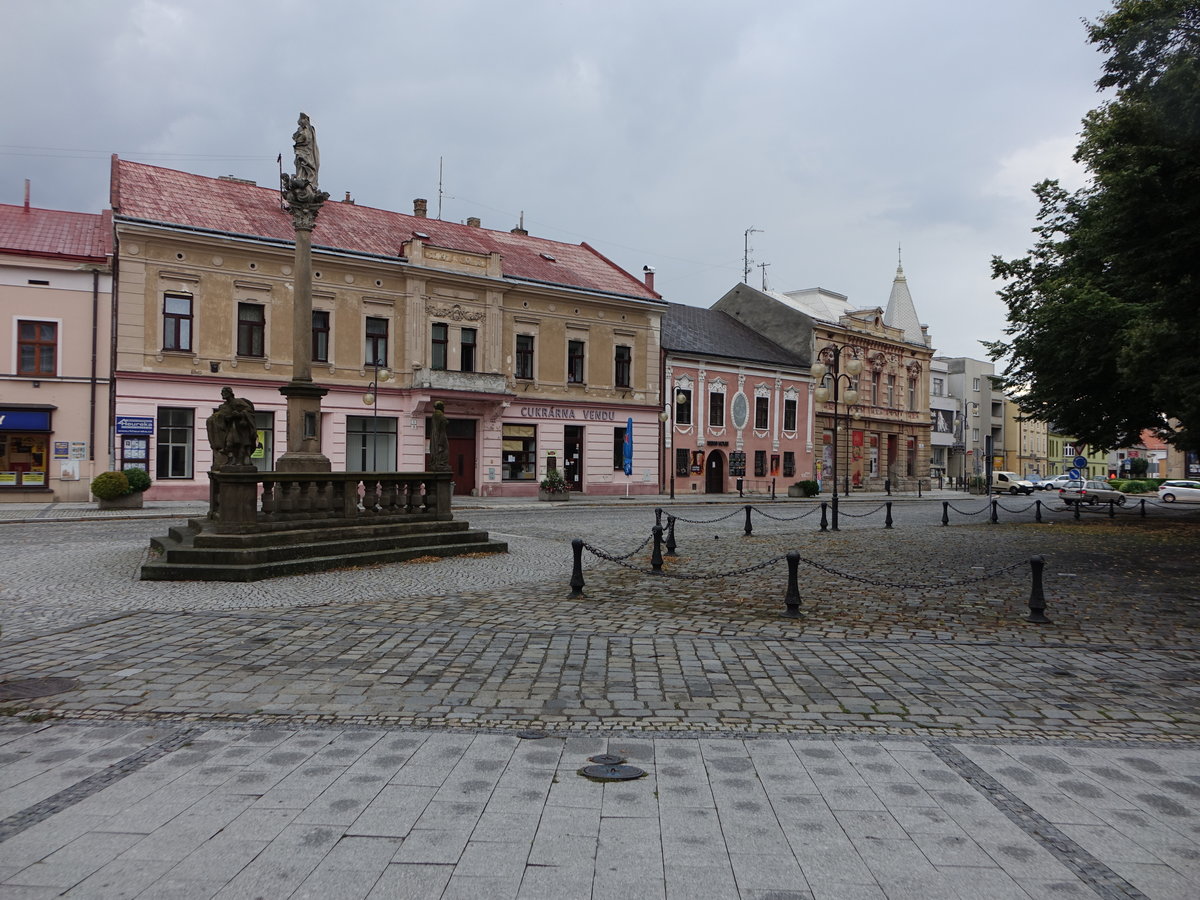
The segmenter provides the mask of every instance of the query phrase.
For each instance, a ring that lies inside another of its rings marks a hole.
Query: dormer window
[[[419,239],[424,240],[429,240],[429,235],[426,233],[418,231],[414,231],[413,236]]]
[[[546,252],[540,253],[541,258],[551,262],[555,262],[556,260],[554,256]]]

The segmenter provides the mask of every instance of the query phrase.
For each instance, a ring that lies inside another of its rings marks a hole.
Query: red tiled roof
[[[59,211],[4,204],[0,204],[0,252],[88,261],[103,262],[111,254],[112,242],[111,213],[106,210],[99,214]]]
[[[640,280],[585,244],[576,245],[328,200],[320,211],[313,233],[313,245],[396,258],[416,231],[427,235],[426,245],[481,254],[500,253],[505,278],[541,282],[653,300],[661,299]],[[281,209],[279,190],[114,159],[112,173],[112,201],[114,215],[213,231],[256,236],[291,242],[295,236],[290,215]]]
[[[1140,436],[1142,445],[1148,450],[1167,450],[1167,444],[1153,431],[1148,429],[1142,431]]]

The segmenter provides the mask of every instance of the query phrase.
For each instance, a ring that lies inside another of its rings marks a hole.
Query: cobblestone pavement
[[[804,523],[756,519],[752,537],[741,534],[741,519],[677,525],[678,555],[651,575],[648,546],[618,564],[584,552],[584,597],[568,598],[572,532],[613,557],[637,549],[654,520],[649,509],[579,508],[547,515],[517,508],[471,511],[470,522],[510,541],[508,556],[380,566],[241,585],[139,583],[135,577],[154,523],[132,521],[2,526],[0,690],[16,679],[65,678],[69,689],[49,697],[0,702],[0,896],[258,897],[908,897],[1194,897],[1200,893],[1199,531],[1193,517],[1060,520],[1052,524],[861,527],[823,534]],[[575,774],[591,755],[611,751],[649,773],[634,782],[595,784]],[[1027,623],[1032,555],[1044,555],[1048,625]],[[783,618],[788,550],[800,552],[801,618]]]

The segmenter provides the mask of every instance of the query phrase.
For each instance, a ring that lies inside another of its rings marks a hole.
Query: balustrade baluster
[[[364,515],[369,516],[377,515],[378,499],[378,484],[374,475],[364,479],[363,511]]]
[[[394,515],[398,513],[397,504],[397,484],[394,478],[386,477],[382,480],[382,488],[380,505],[382,514],[387,515]]]
[[[261,511],[262,517],[266,520],[272,520],[275,518],[276,504],[274,493],[275,487],[275,482],[271,480],[264,480],[262,484],[261,505]]]

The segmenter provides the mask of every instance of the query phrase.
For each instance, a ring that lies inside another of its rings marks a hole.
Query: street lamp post
[[[391,380],[392,374],[384,362],[377,359],[367,365],[373,370],[373,378],[363,396],[363,403],[372,406],[373,434],[371,461],[371,471],[377,471],[378,413],[378,384]]]
[[[669,469],[670,499],[675,500],[675,485],[676,469],[674,457],[675,450],[674,445],[674,426],[676,419],[675,411],[677,407],[687,402],[687,395],[681,392],[675,392],[672,398],[673,402],[659,414],[659,419],[664,425],[670,437],[670,441],[664,441],[664,448],[671,451],[666,460]]]
[[[811,373],[818,381],[818,386],[814,391],[814,399],[821,403],[828,402],[830,391],[827,381],[832,383],[833,414],[832,455],[833,470],[832,507],[831,527],[833,531],[838,531],[838,411],[839,403],[844,399],[847,410],[847,430],[849,426],[849,407],[858,404],[858,392],[853,386],[862,370],[862,360],[854,356],[854,348],[830,344],[817,354],[818,361],[811,367]],[[841,357],[843,351],[850,352],[843,368]],[[847,385],[846,390],[840,390],[843,378]],[[848,495],[848,480],[844,493]]]

